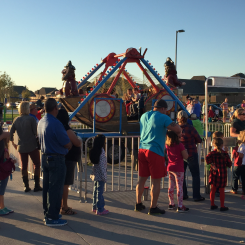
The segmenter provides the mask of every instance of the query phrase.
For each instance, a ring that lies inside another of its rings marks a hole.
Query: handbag
[[[14,170],[15,172],[15,167],[14,163],[11,158],[6,159],[6,161],[3,160],[3,158],[2,156],[0,163],[0,180],[3,180],[10,176],[13,172]]]

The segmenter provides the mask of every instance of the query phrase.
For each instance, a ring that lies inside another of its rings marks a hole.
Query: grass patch
[[[6,114],[6,121],[12,121],[12,114]],[[13,114],[13,119],[19,116],[19,114]],[[1,119],[4,120],[4,117]]]

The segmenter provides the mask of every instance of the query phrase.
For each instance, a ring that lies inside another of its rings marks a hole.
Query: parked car
[[[16,108],[18,108],[21,102],[22,101],[18,102],[15,102]]]
[[[223,114],[222,109],[214,104],[208,104],[208,108],[209,110],[210,106],[212,106],[212,110],[215,114],[215,110],[219,110],[219,116],[222,117],[223,117]]]

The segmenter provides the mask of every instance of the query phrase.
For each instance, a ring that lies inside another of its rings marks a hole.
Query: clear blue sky
[[[158,0],[126,0],[122,1],[104,0],[74,0],[70,1],[64,0],[1,0],[1,9],[0,20],[1,26],[0,51],[0,72],[6,71],[18,85],[26,85],[29,89],[34,91],[43,87],[62,87],[61,71],[66,63],[71,60],[76,68],[76,77],[79,81],[95,64],[112,52],[121,53],[130,47],[148,49],[145,58],[150,61],[159,72],[164,75],[164,63],[167,56],[171,57],[174,61],[175,51],[175,30],[184,29],[186,33],[180,33],[178,41],[178,77],[188,79],[195,75],[215,76],[229,76],[240,72],[245,73],[244,66],[245,19],[244,21],[245,0],[207,0],[203,1],[191,0],[176,0],[172,1]],[[136,76],[141,77],[141,73],[137,67],[131,65],[128,70]]]

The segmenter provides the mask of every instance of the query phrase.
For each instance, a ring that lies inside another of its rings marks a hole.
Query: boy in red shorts
[[[135,211],[140,211],[146,208],[142,203],[141,199],[144,189],[145,182],[150,175],[152,180],[151,193],[151,205],[148,214],[153,215],[163,214],[166,212],[157,207],[157,202],[160,192],[160,186],[161,178],[166,176],[167,174],[165,163],[164,152],[165,141],[167,129],[174,131],[177,135],[181,134],[181,128],[166,115],[167,109],[167,105],[166,101],[160,99],[156,101],[154,105],[154,109],[143,114],[140,120],[140,144],[138,157],[139,165],[139,181],[136,187],[136,202]]]

